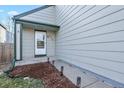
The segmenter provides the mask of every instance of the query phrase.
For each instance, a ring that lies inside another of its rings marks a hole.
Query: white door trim
[[[34,42],[35,46],[35,56],[46,56],[47,41],[46,43],[47,40],[47,37],[46,32],[41,30],[39,31],[40,30],[35,30],[35,44]],[[39,43],[39,47],[38,45]],[[39,41],[38,42],[38,40],[39,40]]]

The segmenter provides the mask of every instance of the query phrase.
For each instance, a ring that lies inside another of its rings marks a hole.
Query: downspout
[[[11,61],[10,67],[5,71],[3,72],[5,73],[9,76],[10,76],[10,72],[14,69],[16,60],[15,61],[16,57],[16,22],[14,16],[12,19],[14,23],[14,56]]]

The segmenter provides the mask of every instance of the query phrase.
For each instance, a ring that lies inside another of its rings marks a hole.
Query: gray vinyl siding
[[[23,58],[22,59],[34,58],[35,53],[34,55],[35,52],[33,51],[35,50],[34,47],[34,41],[35,43],[34,36],[34,30],[31,28],[25,27],[24,29],[23,27],[23,32],[22,37],[23,41],[22,42],[22,54]],[[47,31],[47,56],[49,56],[52,57],[50,56],[54,57],[55,53],[55,32],[53,31]]]
[[[23,28],[22,41],[22,56],[23,58],[22,59],[34,58],[34,32],[32,28]]]
[[[27,20],[37,22],[43,23],[54,24],[55,26],[55,11],[54,6],[52,6],[47,8],[46,8],[42,10],[36,12],[28,15],[20,18],[20,19],[25,20]]]
[[[53,31],[47,31],[47,56],[52,57],[56,56],[55,55],[55,32]]]
[[[60,26],[60,30],[57,32],[56,37],[56,55],[58,59],[61,59],[68,62],[96,73],[114,80],[119,82],[124,83],[124,47],[123,49],[124,43],[124,6],[99,6],[91,5],[85,6],[87,5],[81,6],[56,6],[56,24]]]

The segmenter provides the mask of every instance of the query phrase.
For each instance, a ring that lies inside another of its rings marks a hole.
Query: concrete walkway
[[[64,75],[70,79],[74,84],[76,84],[77,78],[79,75],[81,78],[81,87],[84,88],[112,88],[112,85],[106,83],[101,81],[94,76],[88,73],[87,73],[80,69],[76,67],[66,63],[62,61],[56,61],[55,63],[55,67],[60,71],[61,66],[64,66]]]

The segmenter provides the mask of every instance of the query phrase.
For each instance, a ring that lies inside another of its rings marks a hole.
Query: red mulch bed
[[[44,84],[45,87],[48,88],[76,88],[77,86],[72,83],[68,78],[63,75],[62,77],[60,74],[60,72],[51,64],[46,62],[44,63],[31,64],[29,65],[19,66],[15,67],[13,71],[10,73],[11,75],[17,77],[15,76],[19,77],[18,76],[24,77],[28,77],[27,76],[32,78],[39,79],[43,80]]]

